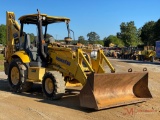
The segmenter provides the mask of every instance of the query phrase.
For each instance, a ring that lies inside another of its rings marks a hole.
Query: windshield
[[[49,24],[47,27],[47,31],[46,35],[47,35],[46,38],[48,37],[47,36],[52,36],[56,41],[63,41],[66,36],[68,36],[68,33],[67,28],[65,23],[55,23],[53,24]]]
[[[48,24],[46,34],[45,31],[46,26],[43,26],[42,29],[43,34],[46,41],[47,41],[49,37],[53,37],[56,41],[64,41],[64,39],[67,35],[68,37],[68,33],[66,24],[64,22],[60,23]],[[36,25],[34,24],[24,24],[23,29],[23,30],[25,33],[30,35],[30,41],[33,42],[34,40],[38,35],[38,29]]]

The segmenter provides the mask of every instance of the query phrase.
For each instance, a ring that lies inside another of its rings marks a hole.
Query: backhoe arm
[[[19,39],[20,31],[20,26],[16,20],[15,19],[15,14],[12,12],[6,12],[6,22],[7,36],[6,34],[7,38],[7,42],[5,50],[5,59],[8,63],[9,62],[11,61],[11,57],[14,51],[14,43],[15,39]]]

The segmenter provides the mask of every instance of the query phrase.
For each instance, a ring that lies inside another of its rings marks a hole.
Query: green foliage
[[[30,36],[30,41],[33,42],[35,38],[34,34],[32,33],[28,33]]]
[[[0,54],[0,60],[4,60],[4,58],[3,54]]]
[[[155,41],[160,40],[160,18],[158,21],[157,19],[157,23],[156,21],[153,27],[154,35],[154,41],[153,41],[155,44]]]
[[[141,29],[141,34],[140,35],[141,39],[145,46],[146,45],[153,45],[154,41],[154,30],[155,22],[153,21],[148,21],[150,22],[145,23]],[[156,28],[155,26],[155,30],[158,30]]]
[[[98,40],[94,42],[97,44],[101,44],[100,45],[104,46],[104,41],[102,40]]]
[[[2,64],[0,64],[0,71],[4,71],[4,65]]]
[[[104,41],[104,46],[109,47],[110,42],[111,43],[115,44],[115,45],[120,47],[124,46],[124,45],[123,41],[116,36],[112,35],[108,36],[107,38],[105,37],[103,41]]]
[[[137,31],[137,37],[138,35],[137,41],[137,45],[142,45],[143,43],[141,39],[141,29],[140,27]]]
[[[0,26],[0,44],[1,44],[5,45],[6,43],[6,25],[2,24]]]
[[[50,37],[54,37],[53,36],[47,33],[46,35],[46,39],[49,39]]]
[[[100,40],[100,36],[95,32],[91,32],[87,34],[88,40],[90,44],[95,44],[96,42],[96,41]]]
[[[35,40],[37,36],[36,36],[32,33],[28,33],[30,36],[30,41],[33,42]],[[46,38],[44,39],[48,40],[50,37],[54,37],[52,35],[48,34],[46,34]]]
[[[4,60],[4,58],[3,54],[0,54],[0,62]],[[2,64],[0,64],[0,71],[3,71],[4,69],[4,65]]]
[[[78,41],[76,40],[72,40],[71,43],[73,45],[77,45]]]
[[[78,39],[78,43],[84,44],[88,43],[84,40],[86,39],[82,36],[79,36]]]
[[[120,28],[121,32],[120,32],[119,36],[123,41],[126,47],[127,46],[137,46],[138,42],[137,39],[138,41],[138,31],[134,24],[134,21],[132,21],[125,23],[126,22],[122,22],[120,26]]]

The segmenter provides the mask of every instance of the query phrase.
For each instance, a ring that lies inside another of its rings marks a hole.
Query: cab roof
[[[46,18],[42,21],[42,25],[44,26],[48,24],[60,22],[65,22],[65,21],[69,22],[71,20],[69,18],[63,17],[53,16],[49,16],[46,14],[41,14],[39,15]],[[29,15],[25,15],[20,17],[19,19],[21,23],[30,24],[36,24],[37,22],[38,16],[37,18],[38,14],[31,14]]]

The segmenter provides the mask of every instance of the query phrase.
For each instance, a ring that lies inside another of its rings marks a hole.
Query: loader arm
[[[98,51],[97,55],[97,59],[95,60],[96,59],[92,59],[92,66],[96,74],[97,73],[105,73],[104,64],[106,63],[110,69],[112,74],[113,73],[115,72],[115,69],[109,61],[108,59],[104,54],[102,50],[98,50],[97,53]]]
[[[52,57],[53,68],[61,72],[65,75],[77,80],[83,85],[85,85],[87,79],[87,75],[88,75],[95,72],[96,73],[105,73],[104,66],[103,67],[102,62],[103,58],[107,65],[108,65],[112,72],[116,71],[115,70],[111,64],[108,60],[104,55],[102,51],[99,51],[98,54],[98,58],[96,59],[97,60],[89,58],[91,57],[89,56],[86,57],[86,55],[82,49],[77,49],[77,51],[75,52],[68,48],[49,47],[51,48],[49,48],[51,59]],[[91,59],[91,62],[88,60],[86,58]],[[98,72],[97,65],[100,70]]]

